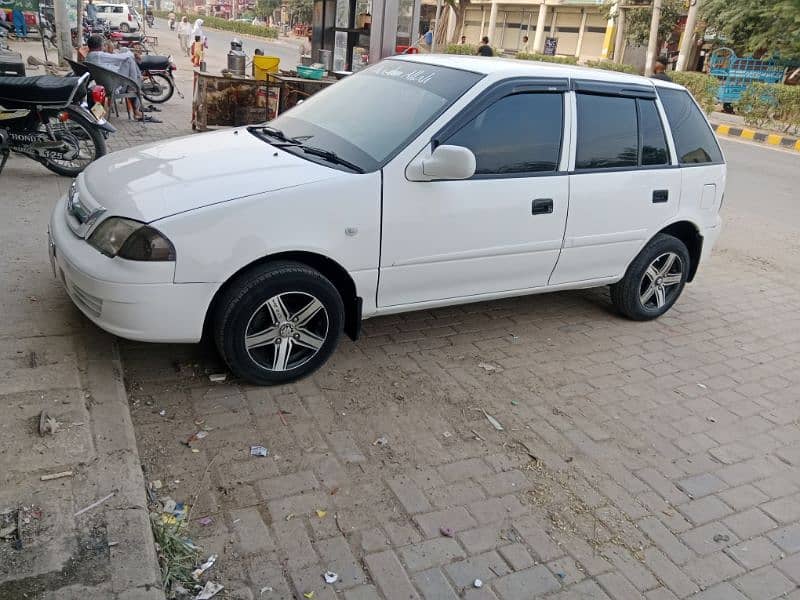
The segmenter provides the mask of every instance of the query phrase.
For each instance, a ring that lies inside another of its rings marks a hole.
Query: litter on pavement
[[[473,586],[476,588],[481,588],[483,585],[483,583],[481,579],[475,579],[473,583]]]
[[[494,428],[498,431],[504,431],[504,430],[503,426],[499,423],[499,421],[489,414],[484,410],[483,412],[487,419]]]
[[[114,496],[116,492],[111,492],[111,493],[97,501],[89,505],[78,511],[74,514],[74,518],[80,515],[101,505],[108,500]]]
[[[250,456],[265,457],[269,456],[269,451],[266,447],[259,445],[255,445],[250,447]]]
[[[227,374],[223,373],[219,374],[210,374],[209,376],[209,380],[216,383],[218,382],[222,382],[226,381],[227,377]]]
[[[211,554],[209,558],[191,573],[193,579],[198,580],[202,576],[204,572],[211,568],[217,560],[218,556],[217,554]]]
[[[389,444],[388,439],[386,436],[382,436],[378,438],[373,442],[373,445],[381,446],[385,446]]]
[[[443,536],[451,538],[454,537],[455,532],[453,528],[444,526],[440,528],[440,532]]]
[[[42,475],[40,478],[41,481],[47,481],[67,477],[73,476],[73,471],[65,471],[57,473],[45,475]]]
[[[330,571],[326,571],[323,576],[326,582],[326,583],[331,584],[335,583],[338,581],[339,577],[337,573]]]
[[[208,581],[203,588],[197,595],[195,600],[209,600],[224,588],[223,585]]]

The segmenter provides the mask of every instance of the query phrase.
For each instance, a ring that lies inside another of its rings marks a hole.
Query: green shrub
[[[707,113],[711,113],[715,108],[717,104],[716,96],[720,85],[719,80],[712,76],[703,73],[683,71],[669,72],[669,76],[674,82],[687,88],[697,101],[703,110]]]
[[[784,132],[792,131],[797,132],[800,128],[800,87],[781,84],[753,83],[746,88],[735,106],[737,113],[743,117],[746,124],[760,128],[769,128],[778,129]]]
[[[472,45],[468,44],[448,44],[445,50],[445,54],[464,55],[476,55],[477,51],[477,46]]]
[[[516,54],[516,58],[522,60],[528,60],[553,63],[574,65],[577,64],[577,58],[573,56],[556,56],[534,53],[526,53],[520,52]]]
[[[278,30],[274,28],[254,25],[245,22],[233,21],[211,16],[194,15],[186,13],[176,14],[178,22],[183,16],[187,16],[190,22],[193,23],[195,19],[199,18],[203,20],[203,26],[207,28],[233,32],[258,37],[274,39],[278,37]],[[154,15],[161,18],[166,18],[169,11],[157,11],[153,10]]]
[[[622,63],[618,63],[608,60],[588,60],[584,65],[588,67],[632,74],[640,74],[635,67]]]

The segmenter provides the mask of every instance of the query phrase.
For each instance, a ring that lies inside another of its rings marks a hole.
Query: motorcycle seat
[[[144,37],[141,33],[128,33],[120,32],[117,36],[117,38],[126,41],[132,42],[139,41],[143,41]]]
[[[167,70],[170,66],[170,61],[168,56],[146,55],[142,55],[139,64],[140,71],[157,70]]]
[[[63,105],[70,99],[79,81],[79,77],[62,77],[47,75],[27,77],[0,77],[0,104],[13,105],[27,104],[32,105]]]

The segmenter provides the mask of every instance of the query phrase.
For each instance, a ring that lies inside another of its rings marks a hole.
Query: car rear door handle
[[[664,203],[668,202],[669,193],[668,190],[654,190],[652,194],[652,203]]]
[[[532,215],[551,214],[553,213],[553,200],[548,198],[542,198],[533,200],[532,205]]]

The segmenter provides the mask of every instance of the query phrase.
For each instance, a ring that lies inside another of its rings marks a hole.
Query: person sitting
[[[85,61],[120,74],[142,85],[142,76],[133,53],[127,50],[123,52],[113,52],[104,51],[103,36],[96,34],[92,34],[87,41],[88,51]],[[145,114],[138,98],[130,98],[129,104],[136,119],[142,121],[162,122]]]

